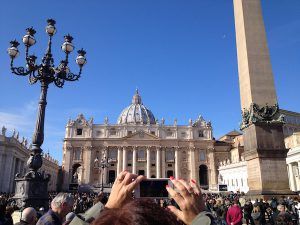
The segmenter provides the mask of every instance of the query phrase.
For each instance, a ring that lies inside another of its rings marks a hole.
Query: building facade
[[[149,178],[163,178],[172,176],[189,180],[194,179],[198,181],[203,188],[215,190],[217,186],[218,173],[217,168],[218,162],[223,160],[228,157],[229,150],[231,149],[230,144],[221,141],[217,142],[213,138],[211,123],[204,120],[201,116],[194,122],[190,119],[188,125],[178,125],[176,119],[172,125],[167,125],[163,119],[159,122],[154,116],[152,112],[144,105],[137,90],[132,99],[132,103],[121,112],[116,124],[110,124],[107,117],[103,124],[94,124],[93,119],[88,120],[81,114],[74,120],[69,120],[66,127],[66,131],[63,149],[63,155],[64,189],[67,190],[73,184],[86,184],[94,186],[99,186],[103,179],[105,185],[109,184],[113,182],[118,173],[125,170],[144,175]],[[101,169],[101,159],[109,159],[110,165],[106,168]]]
[[[15,184],[14,178],[17,173],[24,175],[27,167],[26,163],[30,155],[30,146],[28,146],[28,141],[24,137],[20,140],[19,136],[19,132],[13,131],[13,133],[10,137],[6,133],[6,128],[2,126],[2,131],[0,137],[0,177],[5,177],[5,179],[0,179],[0,192],[10,193],[14,192]],[[43,156],[43,165],[41,169],[44,173],[52,175],[48,185],[48,191],[56,191],[58,170],[59,168],[58,161],[53,159],[48,153]]]

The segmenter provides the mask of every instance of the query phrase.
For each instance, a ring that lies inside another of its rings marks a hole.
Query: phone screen
[[[145,197],[145,198],[149,197],[166,198],[168,197],[168,193],[166,189],[166,185],[168,185],[168,179],[164,179],[166,180],[145,180],[140,183],[140,197]]]

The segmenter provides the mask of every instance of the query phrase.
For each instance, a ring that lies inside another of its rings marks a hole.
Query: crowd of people
[[[94,193],[49,193],[49,204],[50,208],[47,212],[42,208],[36,209],[32,207],[28,207],[22,210],[19,221],[13,221],[13,213],[20,211],[16,206],[12,196],[4,193],[0,193],[0,225],[13,225],[14,223],[20,225],[76,225],[115,225],[119,224],[126,225],[132,224],[137,225],[157,224],[172,225],[182,224],[193,225],[240,225],[244,224],[251,225],[299,225],[299,216],[300,204],[297,198],[283,197],[274,197],[267,201],[257,199],[252,201],[242,194],[238,193],[222,194],[202,193],[197,183],[193,179],[189,182],[179,179],[170,178],[175,187],[166,186],[170,199],[146,199],[138,198],[134,199],[132,193],[139,183],[146,178],[124,171],[118,175],[109,195],[102,193],[98,194]]]

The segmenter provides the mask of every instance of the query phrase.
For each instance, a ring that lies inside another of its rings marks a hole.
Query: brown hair
[[[182,223],[178,221],[176,217],[171,212],[166,210],[167,209],[162,208],[151,200],[136,199],[128,203],[122,207],[118,209],[105,209],[101,214],[99,218],[92,223],[92,225],[120,225],[118,224],[127,225],[181,225]]]

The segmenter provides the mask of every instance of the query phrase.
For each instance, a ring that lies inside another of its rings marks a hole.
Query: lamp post
[[[104,188],[104,169],[109,167],[111,165],[112,159],[106,157],[105,153],[103,153],[100,163],[98,158],[97,156],[95,160],[94,161],[95,165],[98,165],[95,167],[102,170],[101,175],[101,192],[103,192]]]
[[[20,54],[18,49],[19,43],[15,40],[10,42],[11,46],[7,51],[11,59],[10,66],[12,73],[19,76],[28,76],[29,82],[31,84],[35,84],[38,80],[41,85],[41,91],[36,124],[32,140],[32,149],[27,164],[29,170],[24,177],[16,176],[16,183],[15,198],[19,207],[36,206],[43,206],[48,208],[47,184],[51,176],[37,172],[42,165],[42,151],[41,147],[44,140],[44,124],[47,93],[49,84],[54,83],[56,87],[63,88],[65,81],[75,81],[79,79],[81,75],[83,66],[86,62],[85,56],[86,52],[82,49],[78,51],[78,55],[76,61],[79,67],[79,73],[75,74],[70,71],[69,65],[69,55],[74,50],[74,46],[72,42],[73,38],[69,34],[64,36],[65,41],[60,48],[65,52],[65,59],[61,61],[59,65],[55,67],[52,52],[52,39],[55,33],[56,33],[55,20],[51,19],[47,20],[46,32],[49,38],[46,52],[38,65],[36,62],[38,58],[34,55],[29,55],[29,50],[36,42],[34,35],[37,32],[31,27],[26,29],[27,33],[23,36],[22,41],[25,46],[25,59],[26,63],[25,67],[14,67],[14,60]]]

